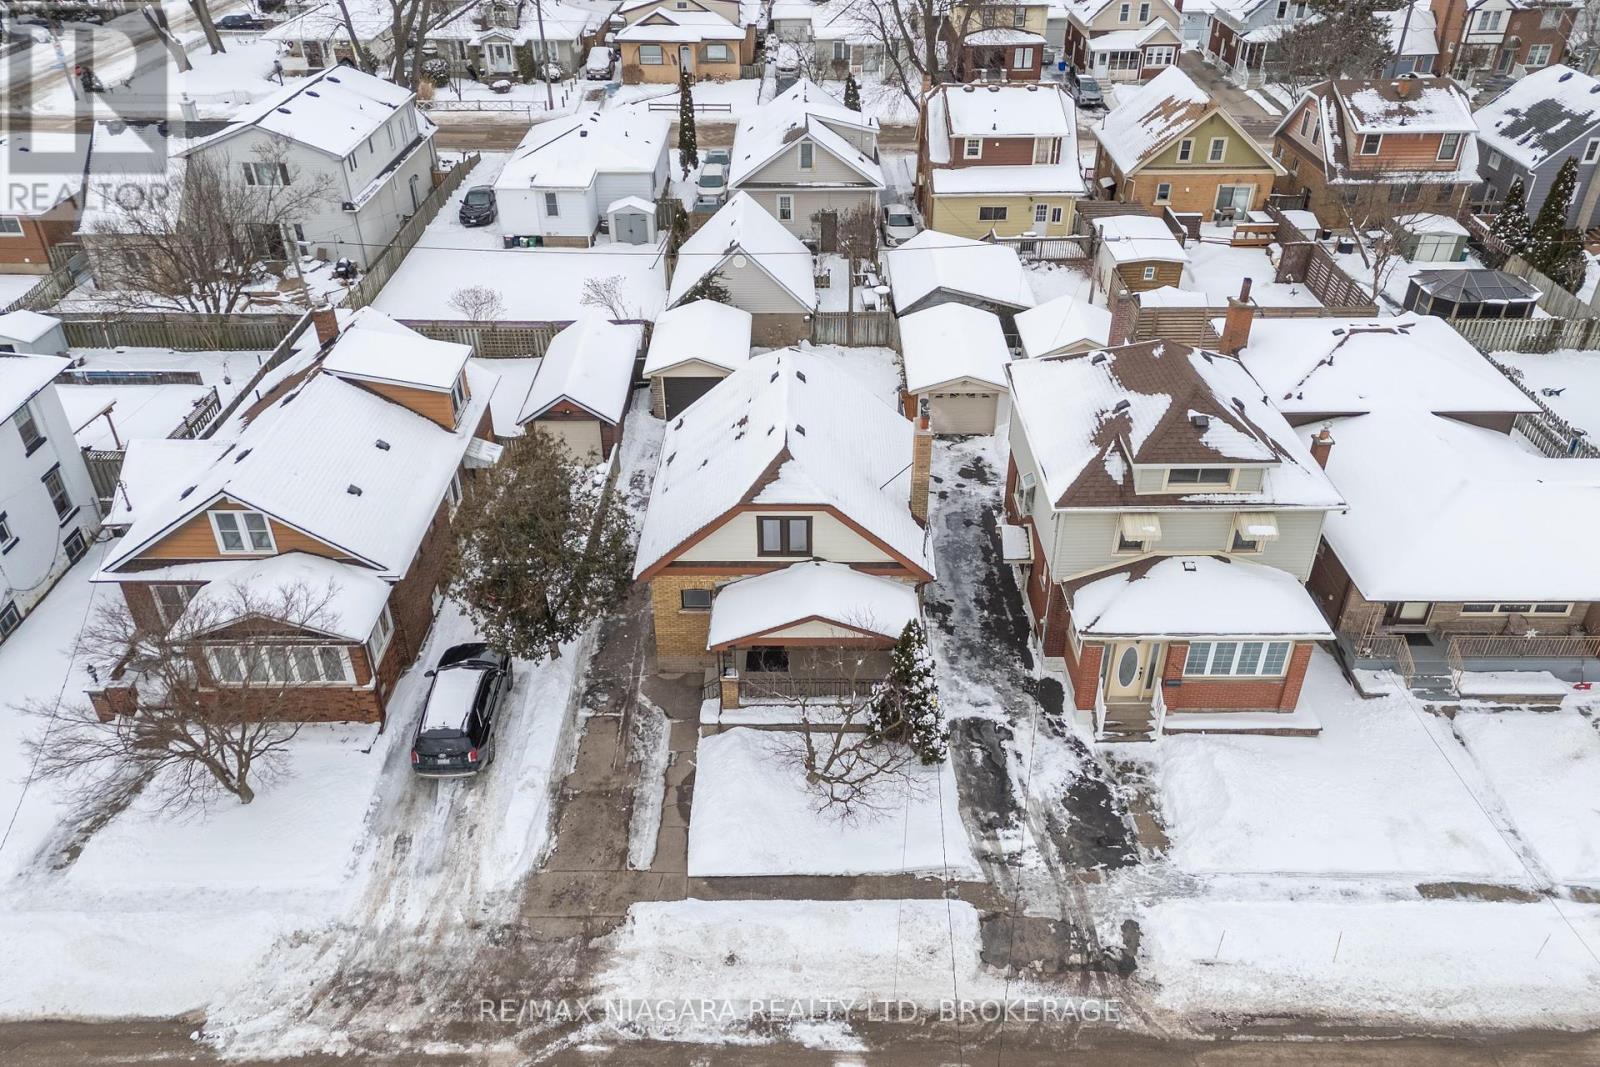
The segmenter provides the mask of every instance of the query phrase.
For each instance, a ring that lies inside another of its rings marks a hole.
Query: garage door
[[[665,409],[667,418],[674,418],[692,403],[712,388],[721,379],[710,377],[668,377],[663,379],[665,384]]]
[[[931,416],[932,428],[936,433],[957,434],[990,434],[995,429],[997,395],[989,393],[936,393],[931,396]]]
[[[1456,238],[1449,235],[1435,235],[1423,234],[1418,237],[1417,249],[1415,257],[1416,261],[1427,262],[1442,261],[1450,259],[1456,243]]]
[[[537,420],[536,425],[546,433],[563,441],[574,458],[583,463],[593,463],[601,459],[600,422],[591,419],[575,420],[553,420]]]

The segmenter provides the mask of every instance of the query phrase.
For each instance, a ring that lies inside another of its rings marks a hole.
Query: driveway
[[[1274,130],[1281,118],[1271,115],[1240,88],[1226,79],[1220,69],[1202,59],[1199,53],[1186,50],[1180,54],[1179,66],[1195,83],[1205,90],[1260,144],[1270,147]]]

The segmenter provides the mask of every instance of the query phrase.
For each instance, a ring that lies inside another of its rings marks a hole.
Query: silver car
[[[910,207],[904,204],[894,203],[882,207],[884,241],[887,247],[895,247],[916,235],[920,228]]]

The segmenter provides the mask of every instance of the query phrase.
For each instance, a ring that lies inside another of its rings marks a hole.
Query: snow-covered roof
[[[1398,56],[1436,56],[1439,52],[1437,40],[1437,22],[1427,0],[1418,0],[1410,5],[1409,19],[1405,5],[1396,10],[1375,12],[1376,17],[1387,24],[1389,49],[1392,54]]]
[[[348,66],[337,65],[323,69],[304,80],[295,80],[269,96],[238,111],[232,123],[219,132],[191,143],[182,153],[190,154],[253,127],[343,158],[373,134],[400,108],[410,101],[413,95],[408,89]],[[432,127],[419,117],[419,130],[431,132]]]
[[[1243,559],[1208,556],[1174,556],[1143,559],[1085,582],[1071,592],[1071,612],[1079,633],[1087,637],[1268,637],[1325,640],[1334,637],[1324,616],[1302,582],[1284,570]]]
[[[750,358],[753,317],[748,311],[710,300],[696,300],[677,306],[663,313],[655,322],[644,368],[647,377],[692,361],[697,361],[729,371],[736,370]]]
[[[1397,406],[1439,414],[1537,412],[1537,406],[1440,317],[1408,314],[1401,317],[1371,320],[1256,318],[1241,358],[1279,410],[1291,415],[1350,414]]]
[[[1174,64],[1143,85],[1132,83],[1118,87],[1118,104],[1104,116],[1095,129],[1097,140],[1120,170],[1125,173],[1135,170],[1157,154],[1168,144],[1209,114],[1216,106],[1210,95]]]
[[[616,278],[622,302],[632,317],[652,321],[662,308],[667,285],[660,246],[611,244],[587,248],[557,248],[493,250],[462,248],[429,248],[425,244],[412,250],[379,294],[374,306],[400,320],[462,320],[462,313],[451,305],[452,293],[459,287],[481,285],[502,295],[507,321],[570,323],[582,309],[585,283]]]
[[[1527,280],[1504,271],[1468,268],[1416,271],[1408,280],[1436,300],[1445,300],[1460,303],[1505,303],[1518,302],[1532,304],[1540,298],[1540,290]]]
[[[1507,435],[1401,405],[1334,421],[1328,470],[1349,502],[1348,514],[1329,516],[1323,533],[1365,598],[1375,601],[1584,601],[1600,599],[1600,569],[1594,566],[1594,530],[1600,527],[1600,461],[1542,457]]]
[[[1108,344],[1112,313],[1107,308],[1093,304],[1070,292],[1014,316],[1024,357],[1037,358],[1049,355],[1065,347],[1085,342],[1097,347]]]
[[[127,534],[107,552],[101,572],[109,575],[188,520],[223,498],[260,511],[372,567],[384,577],[398,577],[407,570],[489,405],[498,378],[492,373],[469,363],[465,372],[470,395],[453,431],[362,386],[318,370],[257,415],[227,450],[214,457],[196,455],[196,465],[156,500],[135,501],[134,521]]]
[[[1355,134],[1473,132],[1475,125],[1467,96],[1452,79],[1418,77],[1393,80],[1338,80],[1333,83],[1335,91],[1351,120],[1352,130]]]
[[[878,162],[864,153],[833,127],[873,132],[876,137],[877,119],[864,119],[861,113],[847,108],[824,90],[804,78],[770,102],[753,110],[741,120],[735,135],[728,177],[729,186],[737,189],[800,138],[808,138],[853,171],[874,188],[884,188],[884,178]],[[806,185],[821,184],[807,181]]]
[[[483,0],[479,3],[467,5],[469,9],[428,31],[427,40],[463,40],[476,44],[492,39],[507,40],[519,45],[538,41],[542,32],[544,39],[551,41],[576,41],[599,26],[605,20],[602,13],[553,0],[541,0],[537,14],[533,4],[519,5],[519,24],[509,27],[493,25],[487,28],[480,27],[474,7],[486,13],[495,5],[492,0]]]
[[[1009,360],[1008,346],[998,317],[989,311],[955,302],[935,306],[900,318],[899,325],[907,391],[914,394],[962,379],[971,379],[1004,389],[1007,383],[1003,369]]]
[[[1182,289],[1167,285],[1133,294],[1135,299],[1141,308],[1186,307],[1209,307],[1211,298],[1203,291]]]
[[[1415,234],[1445,235],[1467,237],[1469,233],[1463,225],[1451,217],[1430,212],[1419,212],[1398,217],[1395,221],[1403,229]]]
[[[752,265],[764,271],[808,311],[815,308],[817,302],[812,256],[803,244],[746,192],[739,191],[703,225],[681,245],[668,292],[667,306],[675,305],[701,279],[724,268],[732,259],[736,268]]]
[[[8,418],[52,381],[70,363],[65,357],[0,353],[0,419]]]
[[[664,7],[617,33],[616,40],[623,41],[691,43],[708,40],[743,40],[746,31],[716,13],[705,11],[675,11]]]
[[[448,392],[453,388],[472,351],[471,346],[430,339],[401,325],[369,306],[360,310],[351,318],[323,362],[323,371],[350,379],[403,385],[434,391]]]
[[[1525,168],[1534,169],[1581,138],[1593,136],[1596,125],[1600,125],[1600,80],[1559,63],[1524,75],[1474,114],[1481,143]]]
[[[1407,77],[1402,79],[1361,81],[1347,80],[1321,82],[1308,88],[1274,129],[1274,136],[1282,135],[1301,113],[1301,104],[1309,100],[1317,109],[1324,133],[1319,146],[1324,173],[1330,184],[1450,184],[1479,182],[1477,129],[1464,91],[1448,78]],[[1446,170],[1429,163],[1422,169],[1400,170],[1404,163],[1381,155],[1356,166],[1351,166],[1352,145],[1362,133],[1385,134],[1461,133],[1462,138],[1453,166]],[[1404,97],[1397,85],[1406,85]]]
[[[522,405],[518,420],[520,424],[536,418],[563,399],[583,408],[608,423],[619,423],[627,406],[634,364],[642,340],[643,326],[636,324],[613,324],[600,312],[591,308],[551,340],[537,374]]]
[[[971,46],[1015,46],[1044,45],[1045,39],[1042,35],[1027,30],[1008,27],[990,27],[968,33],[963,39],[963,44]]]
[[[941,291],[966,295],[1015,309],[1034,307],[1035,300],[1025,271],[1015,250],[1008,245],[979,241],[933,230],[924,230],[883,255],[896,308],[909,310],[929,295]]]
[[[737,581],[719,588],[712,604],[707,649],[719,649],[740,641],[813,620],[826,621],[893,641],[920,612],[916,588],[904,582],[865,573],[842,564],[815,559]]]
[[[207,581],[190,600],[178,624],[215,629],[239,621],[240,591],[245,591],[253,602],[267,608],[293,602],[310,612],[307,628],[350,641],[365,641],[371,634],[393,587],[369,569],[298,551],[260,559],[208,562],[195,569],[195,577]]]
[[[860,379],[832,362],[804,350],[785,349],[754,357],[711,389],[668,425],[636,555],[636,577],[668,559],[684,544],[740,506],[793,504],[833,509],[922,572],[932,575],[933,561],[924,531],[909,510],[912,422],[877,397]]]
[[[1177,39],[1177,35],[1164,20],[1156,19],[1140,28],[1119,30],[1090,37],[1088,42],[1089,52],[1114,52],[1137,51],[1147,43],[1165,34],[1168,38]]]
[[[1071,98],[1059,87],[1049,83],[1029,83],[1014,85],[990,84],[983,86],[946,87],[934,95],[942,102],[949,135],[957,138],[974,137],[1065,137],[1076,134],[1075,109]]]
[[[0,314],[0,338],[23,342],[35,342],[61,324],[61,320],[54,317],[26,309],[20,309],[4,314]]]
[[[1341,506],[1341,497],[1283,417],[1240,361],[1173,342],[1151,341],[1092,353],[1012,361],[1006,368],[1011,381],[1014,434],[1020,422],[1051,501],[1058,508],[1138,505],[1144,510],[1212,504],[1223,505],[1262,504],[1280,508],[1326,509]],[[1258,466],[1265,470],[1261,491],[1211,490],[1160,497],[1135,495],[1132,465]]]
[[[371,42],[393,28],[393,10],[387,0],[348,0],[346,5],[330,2],[312,8],[263,32],[262,36],[267,39],[284,41],[350,39],[349,27],[353,25],[360,41]],[[346,10],[349,16],[349,24],[345,20]]]
[[[11,129],[0,134],[0,215],[36,216],[47,213],[63,201],[78,196],[83,190],[91,140],[88,135],[46,130],[24,132]]]
[[[652,174],[661,160],[671,122],[666,115],[637,109],[620,109],[556,118],[532,125],[493,182],[498,193],[550,187],[567,188],[588,188],[599,174]]]
[[[1093,224],[1098,234],[1101,249],[1117,263],[1157,261],[1162,262],[1189,263],[1189,257],[1164,220],[1154,215],[1129,215],[1095,217]]]
[[[153,502],[173,495],[189,482],[180,481],[195,471],[212,463],[231,446],[230,440],[141,438],[127,441],[122,465],[118,473],[119,491],[113,495],[112,506],[105,520],[108,526],[125,526],[132,522],[136,514],[136,504]]]
[[[1074,103],[1064,92],[1047,83],[1035,92],[1029,106],[1048,114],[1048,135],[1061,137],[1059,163],[950,167],[950,137],[986,137],[1003,136],[991,130],[979,130],[985,107],[991,111],[991,125],[998,125],[1000,115],[1007,111],[1005,104],[1012,94],[1029,92],[1023,86],[998,86],[999,98],[986,101],[966,101],[966,90],[945,88],[928,96],[926,103],[928,128],[934,132],[927,145],[935,193],[952,196],[1011,193],[1083,195],[1086,189],[1079,162]],[[962,122],[974,124],[967,133],[957,133],[952,125],[946,102],[959,98],[964,105]],[[977,96],[994,97],[986,89]],[[1051,113],[1053,109],[1061,111],[1061,120]]]

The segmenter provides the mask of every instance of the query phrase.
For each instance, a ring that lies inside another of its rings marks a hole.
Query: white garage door
[[[950,434],[991,434],[995,430],[997,394],[989,393],[936,393],[931,396],[931,421],[934,432]]]
[[[1444,261],[1450,258],[1457,240],[1450,235],[1444,234],[1437,235],[1419,234],[1415,259],[1422,262]]]
[[[546,433],[563,441],[574,458],[582,463],[593,463],[601,458],[600,422],[591,419],[575,420],[553,420],[537,420],[537,426]]]

